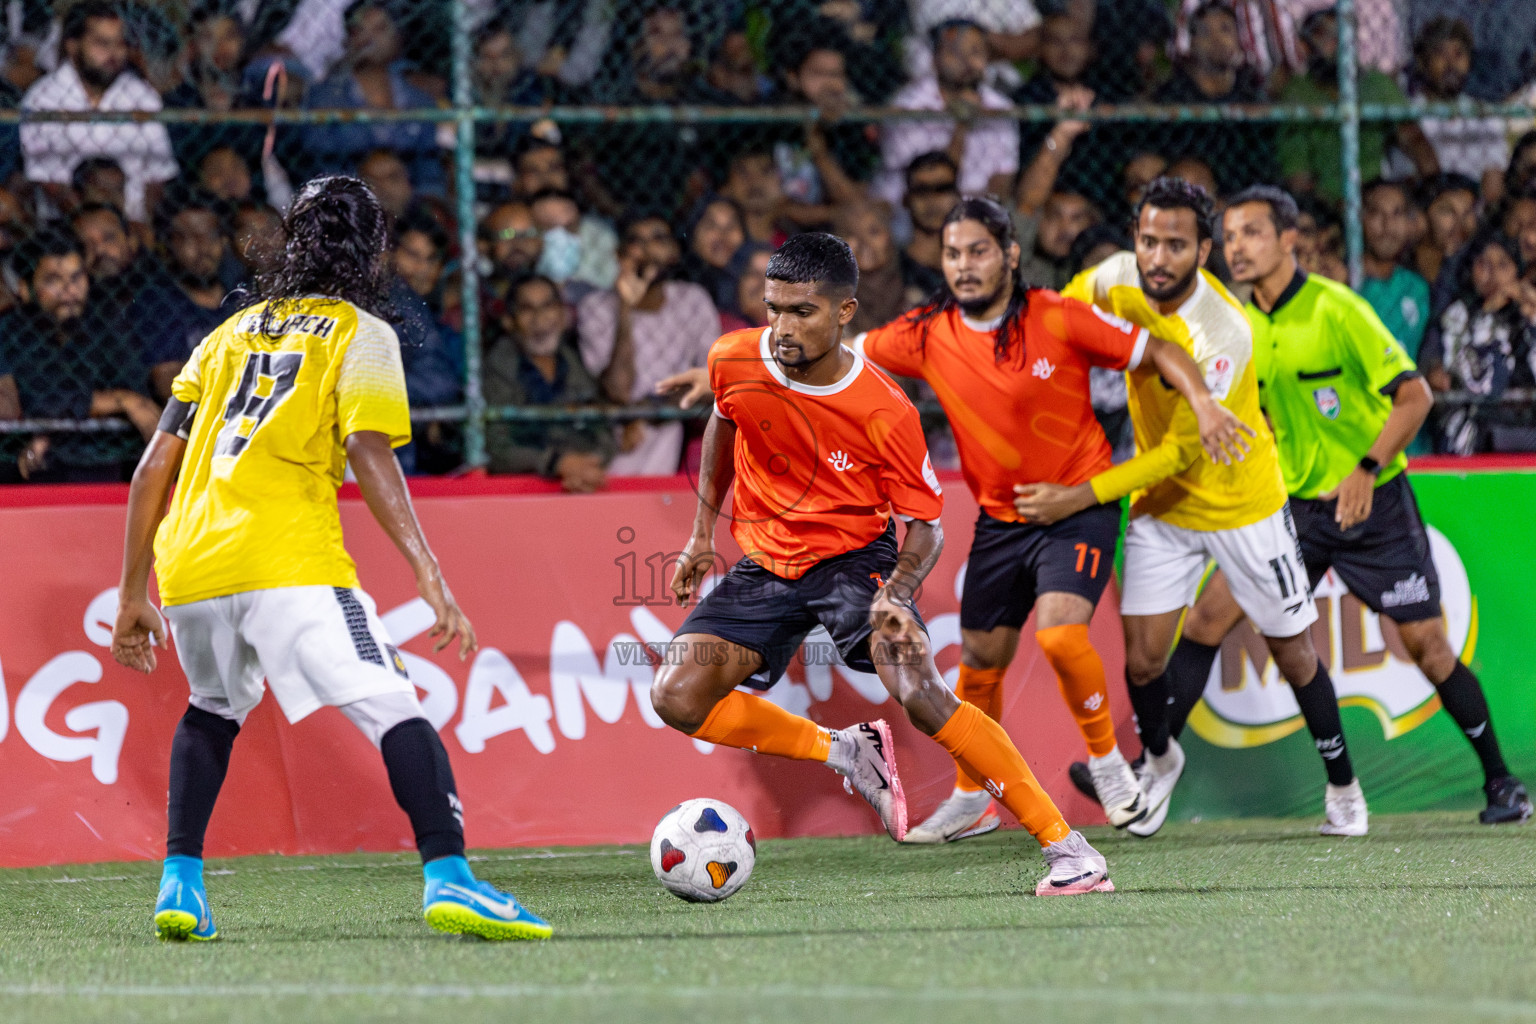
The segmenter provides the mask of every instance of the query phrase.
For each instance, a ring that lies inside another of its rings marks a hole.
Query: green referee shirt
[[[1253,330],[1253,359],[1260,387],[1260,401],[1270,419],[1277,442],[1286,489],[1292,497],[1315,498],[1334,489],[1356,467],[1377,439],[1392,409],[1392,394],[1405,375],[1417,374],[1416,366],[1365,300],[1343,285],[1299,270],[1268,315],[1251,301],[1244,307]],[[1406,457],[1401,453],[1379,473],[1378,487],[1406,469]]]

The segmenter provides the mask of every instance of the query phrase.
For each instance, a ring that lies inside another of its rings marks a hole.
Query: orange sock
[[[1063,697],[1076,721],[1092,756],[1103,757],[1115,749],[1116,743],[1109,705],[1105,675],[1101,659],[1089,640],[1087,624],[1070,624],[1039,630],[1035,635],[1040,647],[1056,672]]]
[[[1003,729],[973,705],[962,702],[953,717],[932,737],[952,755],[966,773],[986,781],[986,789],[1014,815],[1042,846],[1064,839],[1071,830],[1049,797],[1040,786],[1021,754]]]
[[[829,757],[831,737],[830,732],[807,719],[793,714],[764,699],[733,690],[715,706],[701,727],[693,734],[693,738],[720,745],[752,750],[756,752],[800,760],[826,761]]]
[[[1000,720],[1003,708],[1003,693],[1002,682],[1006,669],[1001,668],[993,669],[974,668],[961,664],[955,692],[958,698],[975,706],[994,721]],[[981,784],[970,777],[963,768],[957,767],[956,787],[964,791],[977,792],[983,788]]]

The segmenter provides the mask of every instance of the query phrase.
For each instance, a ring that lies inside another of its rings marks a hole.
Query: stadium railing
[[[556,125],[673,123],[699,127],[806,124],[817,121],[815,108],[792,106],[732,107],[488,106],[475,103],[471,78],[474,12],[464,0],[442,0],[429,6],[451,13],[450,95],[447,106],[401,110],[351,109],[166,109],[156,112],[69,112],[0,110],[0,127],[43,122],[70,122],[262,127],[394,123],[453,125],[451,192],[461,254],[476,254],[482,209],[477,209],[476,128],[482,125],[547,121]],[[1172,105],[1148,103],[1101,104],[1072,117],[1085,121],[1155,126],[1200,123],[1307,123],[1332,126],[1340,133],[1343,177],[1343,229],[1350,280],[1357,286],[1362,278],[1361,184],[1359,133],[1362,124],[1443,118],[1483,117],[1530,121],[1534,110],[1525,104],[1480,102],[1381,104],[1360,103],[1358,96],[1357,32],[1354,0],[1339,0],[1339,102],[1332,104]],[[464,400],[459,404],[412,409],[413,421],[461,424],[463,463],[469,467],[485,465],[485,424],[498,421],[558,423],[702,418],[708,408],[684,410],[653,405],[562,407],[488,407],[480,387],[484,331],[477,260],[465,257],[458,264],[458,300],[462,313]],[[24,438],[39,432],[108,436],[132,432],[129,422],[115,417],[84,420],[32,419],[0,421],[0,458],[13,460]],[[1439,393],[1435,402],[1442,407],[1494,404],[1531,409],[1536,403],[1536,391],[1515,390],[1492,400],[1463,392]],[[952,114],[863,106],[850,111],[848,118],[879,124],[907,120],[948,119]],[[1006,117],[1025,123],[1056,122],[1062,114],[1055,106],[1016,106],[983,112],[987,118]],[[924,412],[939,412],[937,404],[924,402]]]

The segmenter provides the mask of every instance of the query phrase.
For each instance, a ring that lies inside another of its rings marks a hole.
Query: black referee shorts
[[[998,520],[983,512],[979,515],[967,565],[961,601],[961,628],[986,632],[1001,626],[1018,629],[1024,623],[1040,594],[1051,592],[1074,593],[1096,605],[1112,572],[1121,526],[1121,506],[1117,503],[1092,507],[1048,526]]]
[[[1335,520],[1337,500],[1289,499],[1310,583],[1314,587],[1331,566],[1348,589],[1372,610],[1397,622],[1414,622],[1441,616],[1440,581],[1431,557],[1429,539],[1405,472],[1375,489],[1371,512],[1364,522],[1342,531]]]
[[[711,635],[757,652],[765,663],[743,685],[767,690],[783,675],[807,635],[819,625],[825,627],[845,665],[858,671],[875,672],[869,645],[869,613],[875,594],[897,565],[897,549],[894,520],[883,534],[868,545],[818,563],[797,580],[784,579],[746,558],[736,563],[716,587],[698,603],[676,632],[678,636],[691,633]],[[830,651],[808,650],[808,656],[830,663]],[[927,630],[919,614],[918,625]]]

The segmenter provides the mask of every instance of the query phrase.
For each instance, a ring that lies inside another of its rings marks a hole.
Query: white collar
[[[989,320],[976,320],[962,314],[961,318],[963,323],[970,329],[979,333],[989,333],[997,330],[1005,318],[1005,314]]]
[[[1209,288],[1201,270],[1197,266],[1196,273],[1196,285],[1189,296],[1178,308],[1173,314],[1188,322],[1190,313],[1194,304],[1202,297],[1203,291]]]
[[[760,336],[760,354],[763,362],[775,380],[781,385],[795,392],[816,396],[827,396],[839,393],[855,381],[864,368],[864,360],[857,348],[850,349],[854,358],[853,365],[841,379],[829,385],[819,386],[809,385],[790,380],[773,357],[770,345],[771,329],[765,327]]]

